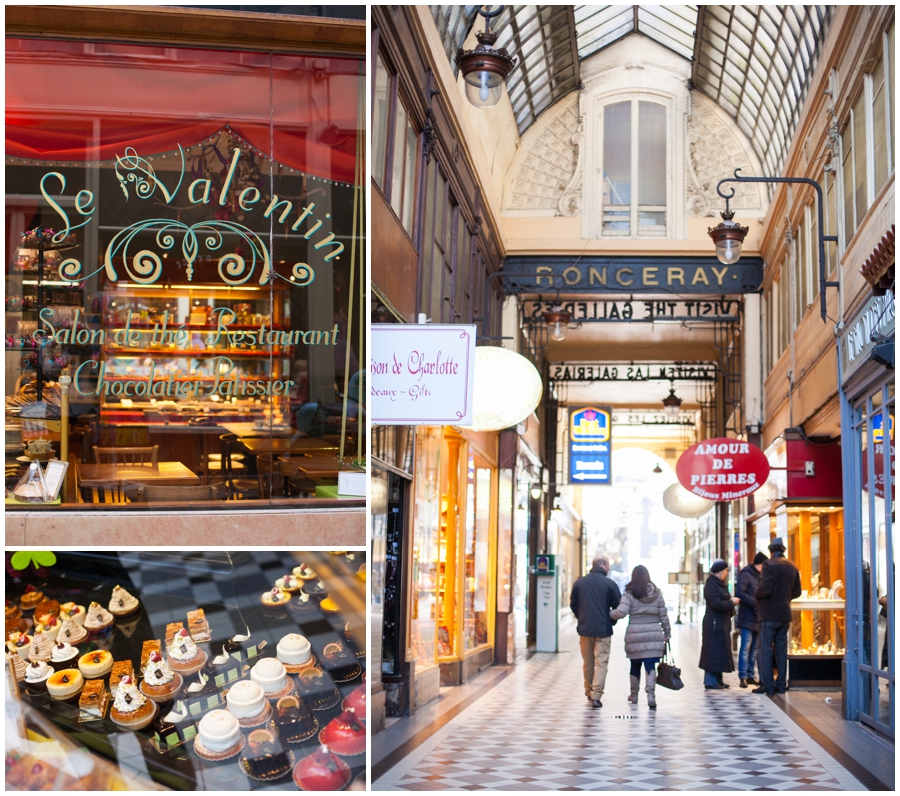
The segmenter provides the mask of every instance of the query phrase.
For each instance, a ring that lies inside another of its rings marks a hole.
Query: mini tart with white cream
[[[57,671],[63,669],[72,667],[78,654],[77,648],[70,644],[64,641],[58,640],[51,651],[50,664]]]
[[[265,608],[280,608],[288,604],[291,598],[290,594],[277,586],[260,596],[260,601]]]
[[[275,586],[288,593],[293,594],[297,593],[302,589],[303,581],[293,574],[289,574],[275,580]]]
[[[292,572],[293,575],[299,578],[303,581],[308,581],[317,580],[318,577],[314,570],[305,563],[301,563],[299,566],[294,568]]]
[[[71,644],[76,645],[84,641],[88,636],[88,632],[72,618],[66,618],[63,622],[57,635],[57,642],[62,641]]]
[[[284,636],[279,642],[276,648],[277,659],[283,664],[288,672],[294,674],[298,673],[304,668],[315,665],[316,661],[311,652],[310,642],[302,635],[295,633],[291,633]]]
[[[81,656],[78,661],[78,666],[79,670],[86,679],[96,679],[104,677],[109,673],[112,668],[114,661],[113,655],[109,651],[103,650],[95,650]]]
[[[151,723],[158,712],[158,708],[155,702],[148,700],[138,689],[134,682],[134,678],[126,675],[120,681],[110,716],[111,720],[121,726],[131,730],[136,730],[145,727]]]
[[[84,629],[90,632],[100,632],[110,627],[114,622],[114,618],[112,614],[95,601],[90,604],[84,624]]]
[[[163,702],[173,699],[181,690],[184,682],[182,676],[173,670],[167,663],[159,652],[152,652],[143,674],[143,680],[140,687],[141,692],[150,699],[157,702]]]
[[[172,670],[183,675],[193,674],[200,670],[206,663],[208,659],[207,653],[199,649],[191,638],[188,629],[181,628],[173,637],[166,651],[168,663]]]
[[[62,701],[69,701],[78,697],[84,686],[84,679],[78,669],[63,669],[52,674],[47,681],[47,690],[52,698]]]
[[[108,607],[108,611],[115,617],[123,617],[134,613],[140,606],[139,600],[132,595],[126,590],[117,584],[113,591]]]
[[[320,580],[304,582],[302,591],[317,601],[323,600],[327,594],[327,590],[324,583]]]
[[[54,672],[47,662],[43,661],[33,661],[27,666],[24,679],[26,688],[33,693],[43,693],[47,691],[47,683]]]
[[[293,596],[290,601],[288,607],[290,612],[300,618],[309,617],[318,612],[317,601],[304,592],[302,592]]]
[[[197,726],[198,734],[194,743],[194,752],[203,759],[214,761],[225,760],[238,754],[244,749],[245,741],[237,718],[227,710],[217,709],[209,712],[201,719]]]
[[[268,699],[276,699],[292,693],[294,689],[293,681],[288,676],[284,664],[276,658],[261,658],[250,670],[250,679],[262,687]]]

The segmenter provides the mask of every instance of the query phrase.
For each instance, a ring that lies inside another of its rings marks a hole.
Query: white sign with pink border
[[[475,362],[476,325],[392,324],[372,324],[369,384],[369,411],[371,422],[388,425],[448,425],[471,426]]]

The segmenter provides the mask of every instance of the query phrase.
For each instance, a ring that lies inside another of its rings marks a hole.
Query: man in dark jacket
[[[802,594],[799,571],[785,556],[786,549],[780,537],[775,537],[768,546],[773,558],[763,563],[759,586],[756,591],[757,613],[761,628],[759,663],[761,685],[752,692],[766,694],[785,693],[787,689],[787,659],[789,630],[792,619],[791,602]],[[777,683],[774,678],[773,658],[778,670]]]
[[[593,560],[590,572],[574,582],[570,599],[570,606],[578,621],[577,627],[583,661],[584,686],[588,702],[596,708],[602,707],[601,699],[607,674],[613,623],[608,613],[619,605],[621,594],[617,584],[607,576],[609,569],[609,560],[604,556],[598,556]]]
[[[769,559],[762,551],[756,553],[753,563],[743,568],[739,574],[735,589],[736,596],[740,598],[738,613],[735,625],[740,631],[741,642],[738,667],[741,688],[746,688],[750,684],[759,685],[754,675],[756,667],[759,629],[755,594],[759,584],[759,576],[763,563]]]

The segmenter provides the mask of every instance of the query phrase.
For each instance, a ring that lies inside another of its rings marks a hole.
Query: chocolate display
[[[310,667],[303,670],[297,677],[298,686],[300,694],[314,711],[323,711],[334,707],[340,700],[340,693],[329,676],[317,667]]]
[[[252,778],[262,780],[275,780],[287,775],[291,770],[292,764],[292,754],[276,736],[268,730],[260,729],[251,732],[248,736],[245,750],[241,756],[241,763],[246,773]]]
[[[275,705],[273,721],[279,736],[289,743],[297,743],[305,741],[314,736],[319,727],[319,722],[305,702],[297,696],[290,696],[279,699]]]
[[[323,651],[321,661],[323,666],[335,681],[339,683],[352,681],[361,674],[361,667],[356,661],[356,656],[345,646],[337,641],[326,645]]]

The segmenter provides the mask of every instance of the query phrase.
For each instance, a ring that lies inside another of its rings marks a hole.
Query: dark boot
[[[740,679],[739,687],[742,688],[747,688],[748,686],[748,680],[743,678]]]

